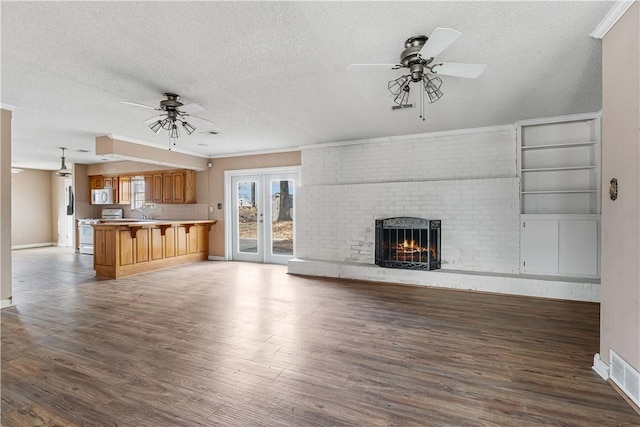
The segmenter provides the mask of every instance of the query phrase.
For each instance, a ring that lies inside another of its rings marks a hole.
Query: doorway
[[[284,170],[238,171],[229,171],[227,181],[230,188],[230,203],[226,204],[231,208],[227,212],[230,219],[227,223],[228,249],[227,254],[231,253],[230,259],[244,261],[284,264],[294,256],[295,236],[295,213],[294,204],[295,190],[298,180],[298,172],[289,168]]]

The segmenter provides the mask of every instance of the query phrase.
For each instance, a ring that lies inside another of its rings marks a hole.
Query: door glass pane
[[[238,251],[248,253],[258,253],[258,222],[257,193],[258,189],[257,183],[252,181],[237,182],[237,194],[238,224],[237,231]]]
[[[293,255],[293,188],[294,190],[293,181],[289,180],[272,180],[270,187],[270,203],[272,223],[271,226],[271,239],[272,245],[271,252],[275,255]]]

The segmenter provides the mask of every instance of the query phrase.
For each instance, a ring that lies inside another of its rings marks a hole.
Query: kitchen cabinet
[[[104,180],[102,176],[90,176],[89,179],[89,186],[90,190],[96,189],[100,189],[104,188]]]
[[[195,203],[195,171],[189,170],[165,170],[167,171],[148,172],[144,175],[132,173],[125,176],[105,176],[99,175],[93,176],[89,176],[89,184],[91,189],[113,188],[115,193],[114,198],[118,204],[131,204],[132,200],[131,176],[144,176],[145,190],[145,201],[154,203],[177,204],[184,204]]]
[[[151,201],[155,203],[163,203],[163,177],[161,173],[157,173],[152,175],[152,183],[150,191],[151,191]]]
[[[152,201],[153,183],[152,175],[144,175],[145,191],[145,201],[149,202]]]
[[[217,221],[205,220],[201,221],[159,221],[151,223],[130,222],[102,223],[94,225],[95,233],[95,245],[94,268],[97,276],[115,279],[132,275],[188,263],[206,260],[209,252],[208,247],[210,229]]]
[[[119,195],[118,202],[120,204],[131,204],[131,179],[130,175],[125,177],[119,177],[118,180]]]
[[[115,230],[113,229],[101,228],[103,229],[95,229],[94,252],[94,264],[112,268],[115,264],[115,254],[114,250],[115,246]]]
[[[177,204],[184,203],[195,203],[195,171],[185,170],[187,171],[171,172],[167,172],[162,175],[162,203],[173,203]]]

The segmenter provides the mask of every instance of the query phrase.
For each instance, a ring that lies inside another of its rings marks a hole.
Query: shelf
[[[596,145],[598,141],[588,141],[584,142],[579,142],[569,143],[555,144],[537,145],[527,146],[523,146],[520,148],[524,151],[530,150],[545,149],[569,148]]]
[[[596,190],[552,190],[548,191],[522,191],[521,194],[558,194],[579,193],[595,193],[598,191]]]
[[[535,172],[556,171],[561,171],[580,170],[595,169],[598,167],[594,165],[593,165],[588,166],[565,167],[540,168],[536,168],[522,169],[521,172]]]

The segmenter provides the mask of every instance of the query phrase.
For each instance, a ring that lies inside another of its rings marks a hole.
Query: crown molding
[[[591,37],[598,39],[602,39],[608,32],[624,14],[633,4],[636,0],[618,0],[612,7],[602,20],[598,24],[595,28],[590,34],[590,38]]]

